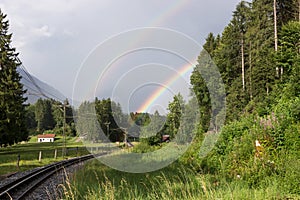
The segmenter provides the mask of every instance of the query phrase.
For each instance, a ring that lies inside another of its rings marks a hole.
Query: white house
[[[37,138],[38,138],[38,142],[54,142],[55,136],[55,134],[45,134],[41,135],[38,135]]]

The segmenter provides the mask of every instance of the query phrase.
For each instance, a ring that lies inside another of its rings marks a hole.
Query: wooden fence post
[[[42,151],[40,151],[39,154],[39,162],[41,162],[42,158]]]
[[[54,159],[57,159],[57,149],[55,149],[54,155]]]
[[[20,154],[18,154],[17,157],[17,169],[19,170],[20,169],[19,165],[20,159]]]

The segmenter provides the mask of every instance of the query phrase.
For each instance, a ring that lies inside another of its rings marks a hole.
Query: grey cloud
[[[221,31],[228,22],[238,0],[228,0],[224,1],[216,0],[206,1],[208,0],[174,1],[163,1],[159,0],[145,1],[135,0],[131,1],[107,0],[50,0],[46,1],[26,0],[3,0],[0,5],[4,12],[8,14],[8,18],[10,21],[14,44],[20,53],[20,57],[27,69],[37,77],[65,93],[69,98],[72,94],[73,83],[77,72],[81,64],[91,51],[100,43],[111,36],[133,28],[148,26],[155,26],[171,28],[186,34],[198,41],[203,42],[208,32],[212,31],[217,33]],[[183,6],[176,9],[176,3],[182,3]],[[39,30],[40,37],[36,36]]]

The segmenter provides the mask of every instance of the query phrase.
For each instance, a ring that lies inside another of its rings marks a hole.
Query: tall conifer
[[[25,92],[23,89],[23,85],[20,83],[21,77],[17,71],[17,67],[21,64],[17,57],[18,54],[15,52],[15,48],[10,47],[12,35],[8,33],[9,24],[6,19],[6,15],[0,10],[0,146],[12,145],[13,144],[27,139],[28,133],[26,128],[25,113],[25,107],[24,102],[27,100],[23,96]]]

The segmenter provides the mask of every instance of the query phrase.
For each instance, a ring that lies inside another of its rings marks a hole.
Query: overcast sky
[[[13,45],[20,54],[20,58],[27,69],[30,73],[59,90],[68,97],[72,97],[72,91],[75,78],[80,67],[92,50],[101,43],[116,34],[133,29],[145,27],[159,27],[173,29],[187,35],[202,44],[205,38],[209,32],[220,33],[228,23],[231,17],[233,11],[239,0],[152,0],[50,0],[1,0],[0,7],[4,13],[6,13],[10,22],[10,30],[13,34]]]

